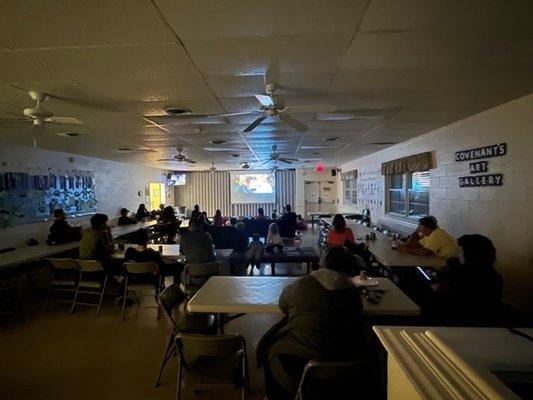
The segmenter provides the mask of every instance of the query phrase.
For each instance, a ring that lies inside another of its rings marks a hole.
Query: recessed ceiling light
[[[163,110],[167,115],[176,116],[185,115],[189,115],[191,114],[191,110],[187,108],[175,106],[168,106],[163,108]]]
[[[341,139],[338,137],[327,137],[322,140],[326,141],[335,141]]]
[[[211,140],[210,143],[215,144],[222,144],[226,143],[226,141],[222,139],[213,139],[215,140]]]
[[[313,155],[320,155],[320,152],[312,152]]]
[[[54,133],[58,136],[63,137],[76,137],[80,136],[80,134],[75,132],[60,132],[58,133]]]

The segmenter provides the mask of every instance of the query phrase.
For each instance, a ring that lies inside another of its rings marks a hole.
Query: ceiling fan
[[[279,170],[279,166],[277,165],[277,161],[274,161],[274,165],[270,168],[269,173],[271,174],[275,174],[275,172]]]
[[[183,162],[194,164],[198,161],[196,161],[191,159],[188,159],[183,153],[182,155],[183,149],[183,147],[177,147],[177,152],[179,153],[173,157],[175,158],[158,159],[157,161],[161,162],[164,161]]]
[[[211,163],[211,167],[209,169],[211,173],[214,173],[217,169],[214,164],[215,163]]]
[[[279,161],[288,164],[299,161],[298,159],[286,157],[282,157],[282,153],[277,152],[277,145],[275,144],[273,145],[272,146],[272,150],[269,156],[269,159],[265,161],[262,165],[264,165],[272,161],[274,161],[274,165],[276,165],[276,162]]]
[[[250,163],[246,162],[242,162],[238,164],[240,165],[242,169],[250,169]]]

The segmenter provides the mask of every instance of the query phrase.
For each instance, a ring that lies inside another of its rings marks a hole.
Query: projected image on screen
[[[258,172],[230,171],[231,187],[231,199],[232,203],[256,203],[275,202],[275,175],[264,172]]]
[[[235,177],[233,183],[234,189],[236,192],[245,193],[269,194],[274,192],[272,175],[268,174],[247,174],[245,175],[240,175]]]

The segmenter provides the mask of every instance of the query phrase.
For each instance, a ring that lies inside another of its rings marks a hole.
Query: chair
[[[184,287],[187,298],[191,298],[203,285],[211,276],[216,276],[220,274],[220,262],[215,262],[204,263],[194,264],[187,264],[184,269],[182,282]]]
[[[131,278],[148,275],[157,276],[158,281],[155,293],[156,299],[159,293],[162,283],[162,277],[157,262],[126,262],[124,264],[125,280],[123,297],[122,308],[122,320],[125,321],[126,302],[128,293],[128,286]],[[155,306],[146,306],[146,308],[157,308],[157,319],[159,319],[160,311],[159,303]],[[134,294],[137,304],[140,308],[139,298],[134,290],[130,291]],[[142,296],[143,297],[151,297],[153,294]]]
[[[325,362],[314,360],[308,362],[304,369],[295,399],[298,400],[316,400],[329,398],[338,400],[359,398],[367,400],[374,399],[378,397],[379,386],[377,385],[376,372],[371,362],[367,359],[357,361],[339,362]]]
[[[74,298],[71,310],[72,315],[79,305],[93,306],[97,307],[97,312],[96,317],[99,317],[105,292],[107,285],[108,277],[101,263],[96,260],[89,260],[77,259],[76,262],[80,269],[79,279]],[[80,302],[78,299],[80,294],[87,295],[91,297],[97,296],[98,300],[96,303],[84,302]],[[99,279],[94,280],[95,274]],[[103,281],[101,278],[103,275]]]
[[[213,314],[206,313],[190,314],[186,312],[179,315],[177,322],[174,316],[174,312],[185,299],[186,297],[185,293],[181,290],[177,284],[172,284],[164,290],[159,296],[158,301],[165,314],[166,314],[171,324],[168,341],[164,353],[163,359],[160,366],[156,380],[155,387],[159,386],[161,376],[164,368],[170,359],[176,352],[176,348],[173,344],[178,334],[186,333],[212,334],[216,333],[216,322]]]
[[[247,361],[245,340],[240,334],[218,335],[207,335],[179,334],[176,338],[176,346],[179,358],[176,400],[180,400],[182,383],[223,384],[234,384],[236,388],[241,388],[241,398],[244,399],[249,389],[248,366]]]
[[[78,284],[80,268],[75,260],[70,258],[48,258],[46,259],[52,267],[51,278],[43,312],[46,312],[50,301],[72,303]],[[63,295],[63,298],[51,299],[52,294]],[[72,298],[66,298],[65,295],[72,295]]]

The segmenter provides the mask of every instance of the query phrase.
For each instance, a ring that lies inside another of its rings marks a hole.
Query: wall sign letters
[[[486,175],[479,175],[471,176],[459,177],[459,187],[469,187],[492,186],[502,186],[503,182],[503,174],[488,174]]]
[[[501,143],[472,149],[457,151],[455,154],[455,161],[457,162],[473,160],[485,158],[497,157],[506,155],[507,151],[507,143]],[[496,186],[503,186],[503,174],[484,174],[486,175],[464,176],[458,178],[460,187],[473,187]],[[488,161],[479,161],[475,162],[469,163],[469,170],[470,174],[475,174],[484,173],[489,171],[488,165]]]
[[[507,143],[500,143],[502,144],[497,144],[478,148],[459,151],[455,152],[455,160],[456,162],[487,158],[496,157],[506,155],[507,149]]]

